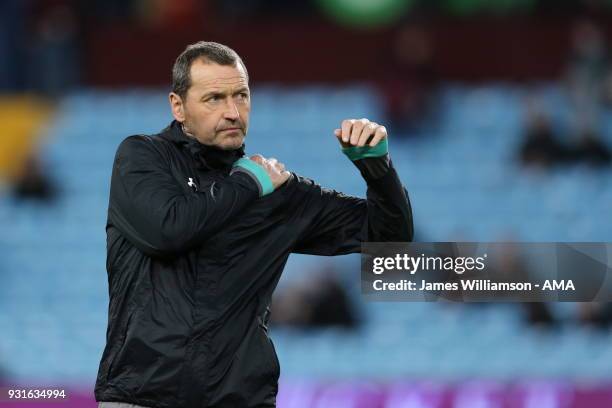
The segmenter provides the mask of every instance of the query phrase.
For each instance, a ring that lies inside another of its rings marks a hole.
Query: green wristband
[[[380,157],[386,155],[388,152],[388,145],[387,138],[385,138],[376,145],[372,147],[368,146],[359,147],[355,146],[344,148],[342,148],[342,152],[352,161],[370,157]]]
[[[274,187],[271,179],[263,167],[251,160],[246,158],[240,158],[232,165],[235,169],[239,168],[241,170],[245,171],[251,175],[257,182],[259,187],[261,197],[274,191]]]

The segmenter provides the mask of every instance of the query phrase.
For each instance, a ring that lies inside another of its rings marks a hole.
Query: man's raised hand
[[[286,171],[284,164],[280,162],[275,158],[269,158],[267,159],[261,155],[257,154],[250,157],[250,161],[251,160],[263,167],[269,176],[275,189],[279,187],[283,184],[288,180],[290,176],[290,172]]]
[[[373,147],[377,145],[380,141],[388,137],[386,128],[378,123],[372,122],[365,118],[360,119],[347,119],[342,122],[340,129],[335,129],[334,133],[343,148],[355,146],[358,147],[368,146]]]

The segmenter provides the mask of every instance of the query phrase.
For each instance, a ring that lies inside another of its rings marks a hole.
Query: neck
[[[185,135],[189,136],[190,137],[195,138],[195,136],[185,127],[184,123],[181,123],[181,129]]]

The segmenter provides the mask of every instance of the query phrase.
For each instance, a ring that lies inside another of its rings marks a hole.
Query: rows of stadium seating
[[[15,379],[93,384],[104,341],[106,323],[107,289],[105,269],[105,223],[111,163],[118,143],[128,134],[157,132],[171,120],[164,92],[145,90],[115,92],[82,91],[64,99],[47,133],[42,151],[51,173],[63,189],[59,200],[51,205],[13,201],[8,195],[0,196],[0,362]],[[476,89],[450,85],[442,91],[435,124],[418,137],[406,138],[391,134],[390,149],[395,164],[411,195],[419,240],[427,241],[512,239],[532,241],[609,241],[612,234],[606,222],[612,200],[612,179],[607,172],[578,167],[542,172],[525,171],[514,161],[521,138],[524,90],[501,84]],[[292,255],[281,285],[302,277],[321,263],[338,265],[348,271],[342,274],[365,318],[365,324],[356,334],[334,330],[306,333],[295,330],[272,330],[285,377],[356,377],[461,378],[472,377],[514,378],[518,376],[587,378],[609,378],[612,374],[612,344],[609,333],[573,327],[549,334],[531,330],[522,321],[520,309],[512,305],[465,306],[433,303],[364,303],[358,298],[359,260],[355,255],[334,260]],[[321,86],[296,89],[269,86],[254,89],[253,111],[246,151],[278,157],[287,167],[322,184],[349,193],[363,195],[365,185],[350,162],[341,155],[332,133],[342,118],[363,116],[383,122],[380,98],[365,86],[334,89]],[[544,83],[540,89],[560,127],[570,111],[559,88]],[[557,305],[558,312],[573,315],[572,305]],[[612,130],[610,119],[601,125]]]

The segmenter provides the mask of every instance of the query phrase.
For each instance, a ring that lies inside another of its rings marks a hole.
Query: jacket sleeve
[[[134,245],[149,256],[170,256],[175,253],[184,252],[201,244],[212,235],[230,219],[259,197],[262,192],[261,184],[247,168],[232,172],[230,176],[203,191],[190,192],[178,183],[171,170],[169,157],[147,136],[131,136],[123,141],[119,147],[115,158],[111,183],[109,210],[109,223],[115,226]]]
[[[296,253],[323,255],[336,255],[360,252],[362,242],[407,242],[413,240],[413,225],[412,212],[407,191],[402,185],[387,152],[381,156],[352,157],[353,162],[360,172],[367,184],[366,199],[348,196],[338,192],[322,188],[311,181],[306,182],[309,186],[299,216],[304,228],[294,249]]]

